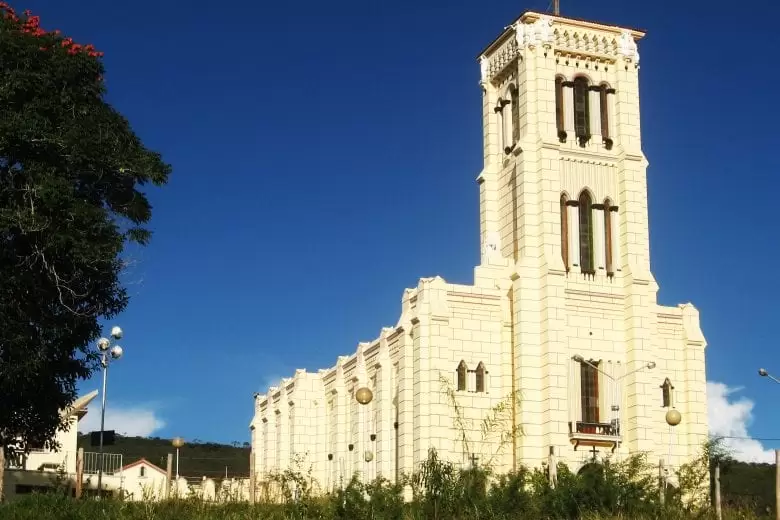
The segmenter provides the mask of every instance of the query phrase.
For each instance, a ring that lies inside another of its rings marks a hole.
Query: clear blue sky
[[[546,10],[549,0],[470,2],[417,1],[367,2],[353,0],[277,2],[137,1],[133,2],[29,0],[15,3],[40,15],[45,28],[59,28],[82,43],[93,43],[104,52],[110,101],[126,115],[147,145],[162,152],[175,169],[168,187],[153,192],[155,236],[149,248],[132,254],[136,262],[128,275],[133,301],[117,322],[126,330],[125,358],[111,369],[108,407],[151,411],[166,424],[156,434],[225,441],[247,440],[253,393],[302,366],[311,370],[327,366],[398,319],[402,291],[423,276],[440,275],[452,282],[470,283],[478,255],[478,191],[474,179],[481,169],[481,102],[476,54],[525,9]],[[732,3],[697,0],[676,3],[562,0],[563,14],[647,29],[649,34],[640,44],[644,149],[649,161],[652,266],[664,304],[696,303],[708,341],[708,379],[743,388],[737,395],[756,401],[751,435],[780,438],[780,419],[774,411],[780,388],[756,376],[760,365],[780,373],[776,339],[779,283],[772,266],[780,254],[773,200],[780,186],[774,94],[780,75],[775,63],[777,3],[766,1],[743,12]],[[81,388],[98,388],[98,377]]]

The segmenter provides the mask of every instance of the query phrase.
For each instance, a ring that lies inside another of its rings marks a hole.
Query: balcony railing
[[[63,452],[33,452],[26,454],[19,452],[12,452],[6,461],[6,468],[12,470],[39,471],[50,471],[54,472],[63,470],[69,473],[75,473],[77,452],[69,451]],[[122,454],[103,453],[103,474],[108,475],[120,474],[123,466],[123,458]],[[83,471],[85,475],[96,475],[101,465],[101,454],[94,452],[84,452]]]
[[[607,423],[578,421],[574,422],[569,422],[569,436],[574,445],[575,451],[579,445],[593,446],[610,446],[614,452],[621,440],[619,420],[615,419]]]
[[[103,453],[103,475],[111,475],[120,473],[123,466],[123,459],[122,454]],[[84,452],[84,474],[97,474],[100,467],[101,454],[96,452]]]

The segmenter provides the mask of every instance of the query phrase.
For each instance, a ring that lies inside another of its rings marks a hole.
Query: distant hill
[[[226,470],[228,477],[248,477],[250,450],[248,443],[229,445],[196,440],[185,444],[180,450],[179,461],[179,474],[189,479],[199,479],[205,476],[213,478],[225,477]],[[117,435],[115,444],[103,447],[105,453],[123,454],[123,464],[128,464],[142,458],[165,469],[168,454],[174,454],[174,473],[175,471],[175,451],[170,440],[157,437],[146,438],[140,437],[126,437]],[[89,435],[79,435],[78,446],[89,452],[98,452],[98,446],[91,446]]]

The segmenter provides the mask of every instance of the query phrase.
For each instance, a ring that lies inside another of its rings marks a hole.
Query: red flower
[[[23,12],[25,16],[29,16],[28,17],[32,15],[32,11],[28,9]]]
[[[40,47],[39,50],[42,51],[46,51],[49,49],[46,47]]]

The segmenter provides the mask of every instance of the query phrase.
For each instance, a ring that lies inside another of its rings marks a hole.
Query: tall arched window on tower
[[[511,115],[507,107],[510,103],[509,99],[499,98],[498,102],[494,110],[498,114],[499,136],[500,145],[503,151],[507,154],[511,151],[512,129]]]
[[[574,115],[575,131],[578,142],[583,147],[590,139],[590,118],[589,95],[589,83],[587,78],[580,76],[574,79]]]
[[[467,375],[468,371],[467,366],[464,360],[461,360],[457,368],[457,391],[465,391],[467,387]]]
[[[565,193],[560,196],[560,208],[561,230],[561,251],[563,263],[566,270],[568,272],[570,267],[569,258],[569,249],[568,251],[569,237],[568,212],[567,207],[568,198]]]
[[[591,274],[595,274],[594,264],[593,231],[592,199],[587,190],[584,190],[579,197],[579,234],[580,256],[580,266],[583,273]]]
[[[606,269],[608,276],[612,276],[614,273],[613,260],[613,242],[614,238],[612,235],[611,208],[612,204],[610,199],[608,197],[604,202],[604,206],[603,210],[604,214],[604,229],[605,259]]]
[[[610,92],[610,87],[606,84],[601,84],[599,88],[600,112],[600,122],[602,139],[605,146],[608,150],[612,148],[613,142],[611,137],[609,128],[610,122],[608,95]]]
[[[476,369],[475,380],[476,392],[481,393],[485,392],[485,375],[486,373],[484,364],[480,361]]]
[[[512,131],[512,148],[520,141],[520,126],[519,95],[519,90],[514,84],[510,88],[511,103]]]
[[[564,78],[557,76],[555,80],[555,94],[556,116],[556,125],[557,135],[560,142],[566,142],[567,135],[565,129],[565,114],[564,103],[563,88]]]

